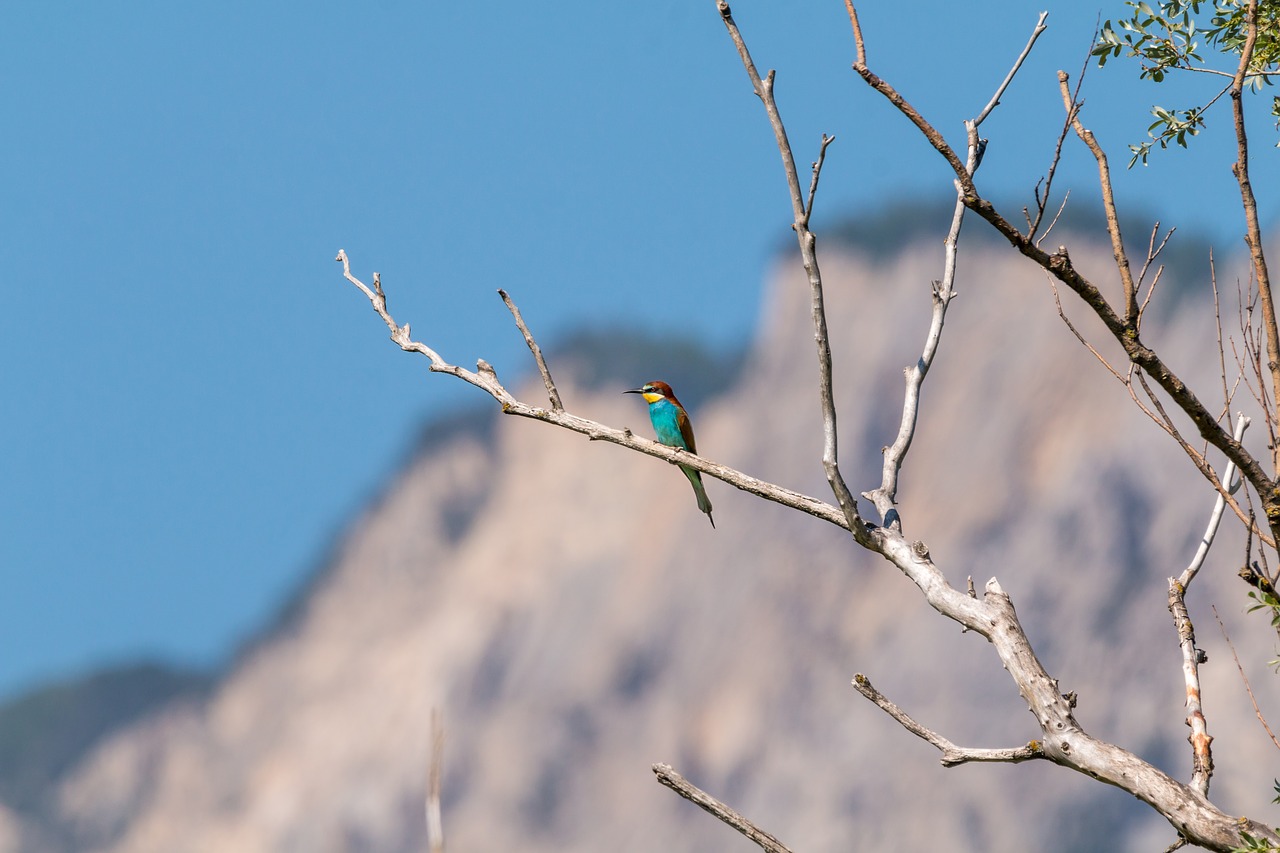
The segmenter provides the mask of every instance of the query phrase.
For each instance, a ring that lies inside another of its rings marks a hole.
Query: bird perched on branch
[[[697,453],[693,430],[686,412],[667,383],[654,380],[637,389],[629,389],[623,393],[640,393],[648,404],[650,418],[658,440],[661,444],[686,450],[693,454]],[[712,506],[707,496],[700,472],[688,466],[680,465],[681,470],[689,480],[695,492],[699,510],[706,513],[713,528]]]

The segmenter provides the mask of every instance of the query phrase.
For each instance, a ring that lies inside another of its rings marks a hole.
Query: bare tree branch
[[[519,310],[505,290],[499,288],[498,292],[511,313],[533,356],[547,391],[553,411],[560,412],[564,410],[559,394],[544,358],[541,350],[524,322]]]
[[[1035,740],[1021,747],[997,749],[959,747],[941,735],[921,725],[876,689],[864,675],[860,673],[855,675],[852,684],[862,695],[879,707],[911,733],[930,743],[942,753],[941,763],[945,768],[971,762],[991,762],[1014,763],[1045,757],[1041,744]]]
[[[1176,579],[1176,583],[1185,590],[1190,584],[1202,566],[1216,535],[1226,503],[1227,496],[1235,493],[1241,484],[1238,470],[1234,463],[1228,462],[1223,473],[1222,482],[1228,495],[1218,494],[1206,530],[1192,560],[1180,576]],[[1237,417],[1233,435],[1237,441],[1241,441],[1252,420],[1241,413]]]
[[[1124,323],[1136,331],[1138,314],[1137,292],[1121,233],[1107,157],[1091,132],[1083,127],[1068,85],[1068,74],[1059,70],[1058,79],[1061,93],[1068,116],[1077,135],[1089,149],[1098,164],[1099,179],[1108,232],[1111,240],[1114,260],[1121,279],[1124,302]]]
[[[1262,307],[1262,324],[1265,331],[1267,354],[1267,366],[1272,388],[1271,399],[1280,403],[1280,338],[1267,265],[1263,247],[1256,202],[1249,175],[1248,143],[1244,118],[1243,91],[1258,36],[1258,0],[1250,0],[1246,14],[1247,33],[1236,72],[1230,90],[1237,144],[1237,162],[1231,167],[1239,185],[1246,222],[1245,241],[1249,249]],[[1274,529],[1280,517],[1280,507],[1263,504]],[[1280,462],[1273,462],[1273,472],[1280,475]]]
[[[893,442],[883,451],[882,480],[878,488],[862,494],[874,504],[884,524],[901,528],[901,519],[896,500],[899,474],[914,437],[918,416],[921,390],[940,343],[948,306],[955,295],[954,286],[958,255],[958,242],[965,210],[963,189],[957,186],[957,198],[949,231],[944,241],[944,271],[942,280],[932,284],[932,308],[930,325],[922,354],[915,364],[904,370],[905,386],[902,414],[898,431]],[[965,172],[971,177],[979,168],[986,141],[978,138],[978,129],[998,104],[1001,97],[1030,53],[1041,33],[1046,29],[1045,22],[1048,13],[1044,11],[1040,16],[1026,45],[986,106],[972,119],[964,122],[969,143]],[[856,13],[849,4],[850,13],[857,34]]]
[[[839,509],[819,500],[752,477],[729,467],[712,462],[691,453],[636,436],[628,429],[617,429],[562,411],[544,409],[520,401],[501,384],[491,366],[480,360],[477,372],[472,372],[447,362],[431,348],[410,338],[410,324],[398,325],[387,310],[378,275],[374,274],[376,290],[371,290],[352,274],[346,254],[340,250],[337,259],[343,263],[344,276],[367,296],[378,314],[392,331],[391,337],[403,350],[424,355],[430,359],[430,370],[455,376],[486,392],[500,404],[503,413],[545,422],[585,435],[590,439],[612,443],[706,473],[741,490],[814,516],[847,530],[848,521]]]
[[[824,133],[821,139],[818,157],[811,165],[812,174],[805,211],[806,218],[812,215],[816,192],[822,167],[825,160],[826,149],[835,140],[835,136],[829,136]]]
[[[767,853],[792,853],[778,839],[761,829],[730,807],[695,786],[673,769],[670,765],[659,763],[651,767],[658,781],[736,830],[762,848]]]
[[[837,420],[833,392],[832,363],[824,303],[821,274],[816,256],[816,238],[809,229],[812,195],[808,206],[802,191],[794,158],[773,93],[774,72],[770,70],[762,81],[726,0],[717,0],[717,8],[742,61],[755,93],[763,102],[782,159],[793,210],[795,230],[811,293],[811,310],[819,363],[819,392],[823,421],[823,465],[829,483],[845,516],[848,528],[860,543],[866,544],[864,526],[854,497],[840,472],[838,460]],[[816,190],[817,178],[828,139],[824,134],[819,160],[815,163],[812,190]]]

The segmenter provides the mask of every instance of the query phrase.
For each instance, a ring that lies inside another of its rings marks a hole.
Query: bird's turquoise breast
[[[649,405],[649,413],[653,427],[660,443],[670,446],[687,448],[679,427],[678,418],[679,412],[678,408],[667,400],[661,400]]]

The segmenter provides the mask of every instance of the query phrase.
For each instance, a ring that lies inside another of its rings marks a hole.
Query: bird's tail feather
[[[706,514],[713,528],[715,527],[714,520],[712,516],[712,505],[705,491],[700,472],[694,469],[681,466],[681,470],[685,473],[694,489],[699,510]]]

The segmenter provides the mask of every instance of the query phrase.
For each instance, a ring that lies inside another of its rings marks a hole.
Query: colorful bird
[[[654,380],[637,389],[629,389],[623,393],[640,393],[648,404],[651,421],[659,442],[665,445],[684,449],[693,454],[697,453],[694,435],[691,423],[684,409],[667,383]],[[714,529],[712,506],[705,491],[700,472],[688,466],[680,465],[682,471],[689,480],[695,492],[699,510],[706,513]]]

